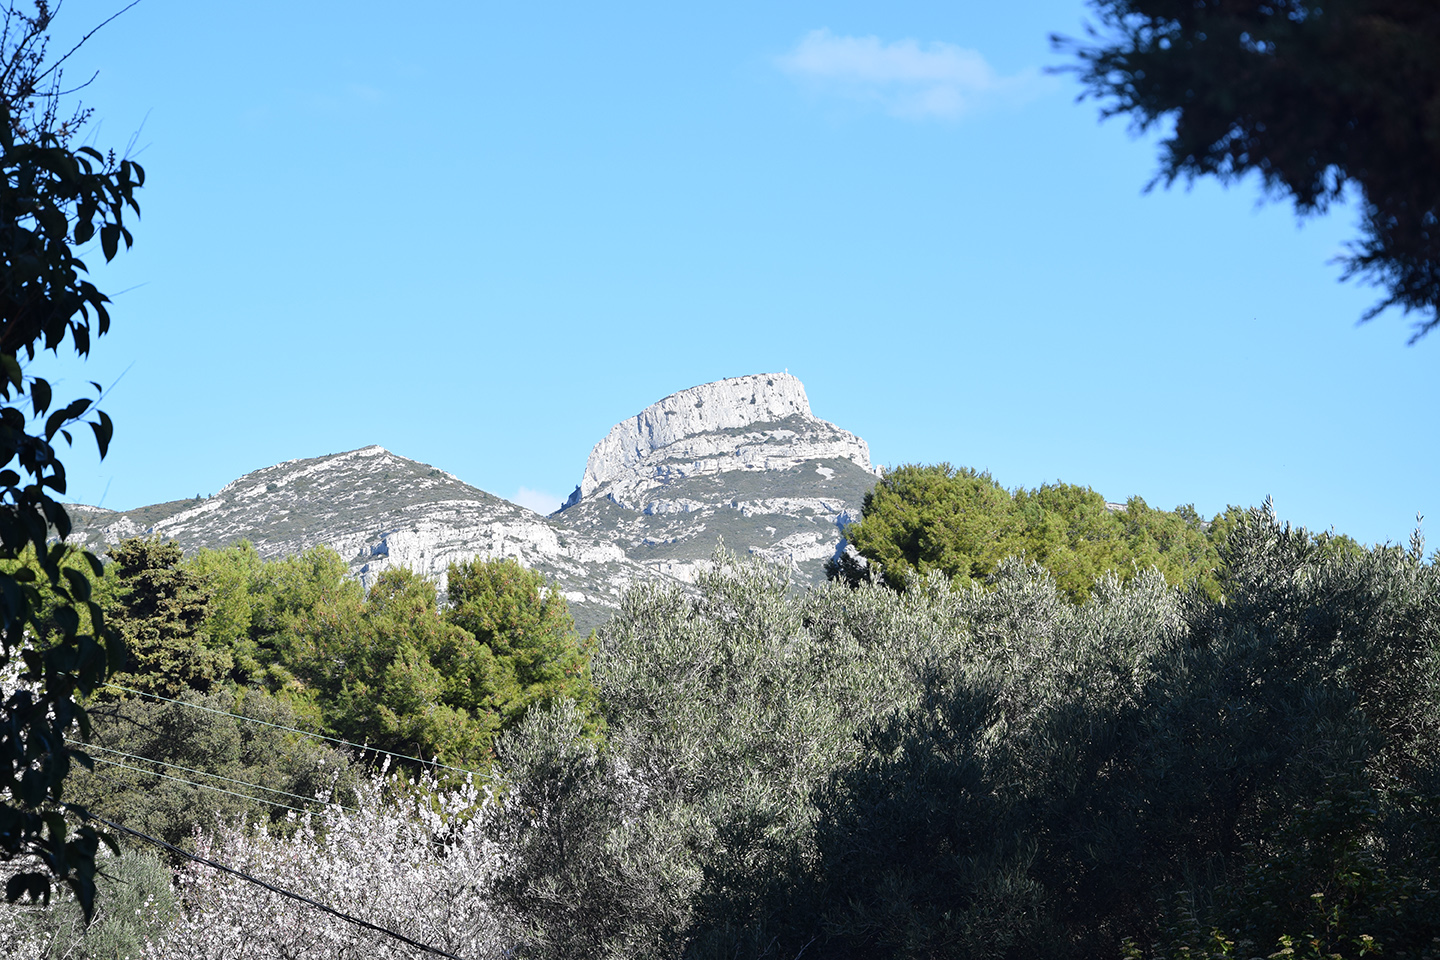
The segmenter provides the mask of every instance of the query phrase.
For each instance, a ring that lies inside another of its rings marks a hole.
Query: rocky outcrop
[[[675,393],[615,426],[591,451],[580,486],[563,510],[547,518],[468,485],[443,470],[398,456],[378,446],[265,467],[233,481],[213,497],[159,504],[119,513],[88,507],[72,508],[78,540],[96,549],[130,536],[158,535],[176,539],[187,552],[250,540],[264,557],[292,554],[322,544],[337,551],[366,585],[389,567],[406,566],[443,583],[449,563],[480,557],[511,557],[541,572],[565,594],[582,627],[606,620],[632,583],[657,577],[691,581],[720,545],[787,566],[799,582],[818,580],[875,477],[864,440],[812,415],[802,383],[789,374],[767,374],[719,381]]]
[[[580,484],[565,506],[569,507],[598,493],[633,508],[649,493],[689,477],[735,471],[785,470],[806,462],[841,458],[871,472],[868,446],[862,439],[812,415],[802,382],[785,372],[733,378],[684,390],[665,398],[617,425],[592,450]]]
[[[840,528],[857,511],[864,494],[876,481],[864,440],[814,416],[801,381],[785,372],[734,378],[679,391],[615,426],[592,450],[580,485],[554,521],[597,537],[609,537],[621,545],[629,558],[646,565],[658,575],[692,579],[719,544],[788,566],[799,580],[816,581],[841,539]]]
[[[212,497],[117,513],[82,507],[76,515],[76,538],[95,548],[129,537],[157,535],[177,540],[188,552],[250,540],[263,557],[293,554],[320,544],[332,548],[347,560],[354,575],[368,586],[383,570],[402,565],[434,579],[443,588],[448,565],[477,557],[510,557],[547,575],[576,607],[577,619],[590,624],[605,619],[631,584],[652,575],[649,570],[628,560],[616,544],[560,530],[539,515],[466,484],[442,470],[398,456],[376,445],[358,450],[311,459],[290,461],[258,470],[233,481]]]
[[[812,459],[840,457],[870,469],[868,446],[859,438],[813,417],[802,382],[785,372],[732,378],[676,392],[615,426],[591,451],[580,485],[569,501],[573,504],[608,485],[613,492],[663,484],[674,477],[736,469],[775,469]]]

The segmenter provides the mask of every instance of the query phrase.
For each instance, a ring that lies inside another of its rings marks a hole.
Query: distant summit
[[[632,582],[651,573],[628,560],[616,544],[561,532],[536,513],[468,485],[443,470],[396,455],[377,445],[357,450],[276,464],[242,476],[209,498],[168,503],[118,513],[83,507],[72,509],[76,530],[72,538],[96,549],[131,536],[159,535],[177,540],[188,554],[202,548],[223,548],[247,539],[266,557],[289,555],[322,544],[335,550],[349,563],[351,573],[368,586],[383,570],[402,565],[443,583],[448,564],[479,556],[512,558],[545,574],[576,607],[577,618],[590,622],[603,620]]]
[[[617,425],[592,449],[582,482],[554,521],[586,534],[619,542],[628,557],[664,575],[690,580],[722,540],[727,547],[790,566],[801,580],[817,580],[839,541],[841,526],[858,514],[860,501],[876,480],[865,441],[813,415],[803,384],[788,372],[726,379],[676,392]]]
[[[666,397],[616,426],[592,449],[582,481],[566,505],[572,505],[607,486],[614,500],[620,491],[633,498],[636,493],[656,489],[682,477],[733,470],[783,469],[806,460],[840,456],[870,471],[868,446],[859,438],[813,416],[802,382],[783,372],[732,378],[690,388]]]
[[[580,485],[561,511],[547,518],[469,485],[440,469],[400,457],[378,446],[265,467],[237,479],[210,498],[165,503],[119,512],[90,507],[72,507],[76,540],[96,549],[130,536],[159,535],[177,540],[187,552],[250,540],[264,557],[295,553],[321,543],[336,550],[367,585],[384,569],[402,565],[442,581],[449,563],[475,557],[512,557],[556,582],[583,626],[601,623],[633,582],[656,577],[690,580],[719,544],[789,566],[799,581],[816,581],[875,478],[864,440],[812,415],[803,384],[790,374],[763,374],[723,380],[674,393],[612,428],[589,455]]]

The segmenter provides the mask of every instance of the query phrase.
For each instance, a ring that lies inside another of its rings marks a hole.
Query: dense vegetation
[[[1044,565],[1070,600],[1082,601],[1102,575],[1115,574],[1126,580],[1153,566],[1173,585],[1195,581],[1213,598],[1219,594],[1217,542],[1233,524],[1234,508],[1206,523],[1189,504],[1172,511],[1153,510],[1140,497],[1132,497],[1121,510],[1111,510],[1102,496],[1090,488],[1058,483],[1008,491],[985,472],[941,464],[929,466],[905,465],[888,472],[864,500],[861,520],[846,527],[846,539],[853,549],[830,563],[829,574],[855,584],[875,573],[896,589],[904,590],[910,579],[938,572],[961,583],[985,581],[1006,557],[1021,556]]]
[[[578,637],[562,596],[512,559],[451,564],[444,599],[434,583],[403,568],[383,572],[367,592],[349,576],[346,564],[334,551],[319,546],[298,556],[265,561],[247,544],[221,551],[203,551],[183,563],[177,547],[152,540],[127,542],[113,550],[119,619],[131,640],[131,660],[164,648],[167,629],[192,638],[187,659],[156,660],[142,686],[207,691],[217,684],[266,690],[329,734],[385,750],[462,767],[488,766],[493,738],[535,706],[566,696],[593,707],[586,642]],[[163,608],[166,626],[156,625],[153,609]],[[168,584],[166,601],[156,602],[160,584]],[[140,565],[131,559],[139,554],[153,558]],[[133,623],[145,624],[144,643]]]
[[[78,141],[89,113],[61,111],[62,73],[44,45],[56,3],[0,7],[0,755],[0,858],[8,899],[48,899],[53,879],[71,886],[58,904],[6,907],[0,942],[15,957],[406,956],[415,952],[192,860],[183,847],[451,952],[478,957],[1008,957],[1440,956],[1440,572],[1417,536],[1408,552],[1289,529],[1267,511],[1155,511],[1137,499],[1114,512],[1091,490],[1059,484],[1007,492],[987,475],[943,465],[897,469],[869,496],[831,585],[801,595],[776,571],[723,557],[695,587],[641,586],[598,640],[580,640],[561,598],[513,561],[453,565],[444,599],[430,581],[396,569],[363,592],[330,550],[267,562],[246,546],[184,559],[173,543],[129,540],[100,559],[66,548],[65,475],[57,447],[84,424],[105,456],[114,428],[88,397],[65,401],[25,367],[42,350],[88,352],[111,319],[78,251],[95,240],[105,261],[129,245],[143,169]],[[1076,48],[1088,90],[1145,126],[1173,117],[1160,176],[1238,178],[1252,169],[1310,213],[1359,185],[1365,233],[1345,267],[1384,286],[1382,303],[1423,312],[1417,336],[1437,326],[1435,122],[1436,16],[1412,3],[1140,3],[1096,2],[1106,36]],[[131,849],[107,857],[84,808],[175,845],[167,860]],[[399,777],[372,762],[388,751],[409,765]],[[346,754],[306,730],[367,745]]]
[[[191,846],[193,829],[224,817],[284,830],[286,813],[313,810],[319,801],[348,805],[358,771],[353,761],[390,753],[482,772],[493,762],[493,739],[535,707],[564,698],[583,704],[587,734],[598,736],[601,724],[589,671],[589,642],[577,636],[563,598],[511,559],[452,565],[443,604],[434,583],[403,569],[382,574],[367,595],[335,552],[321,547],[293,557],[264,561],[249,544],[183,558],[179,546],[156,539],[131,539],[111,548],[101,577],[73,553],[61,566],[83,579],[104,620],[125,640],[125,657],[90,702],[92,770],[71,773],[66,798],[112,821],[182,846]],[[52,621],[65,604],[39,580],[36,627],[42,647],[57,635]],[[358,759],[295,731],[301,729],[370,747]],[[33,552],[9,563],[3,573],[34,568]]]
[[[703,584],[698,599],[660,588],[637,594],[602,640],[594,667],[609,721],[608,752],[569,738],[552,714],[523,725],[501,748],[519,802],[544,812],[519,824],[498,815],[497,834],[523,867],[499,881],[500,903],[521,917],[537,956],[671,955],[781,956],[928,957],[1080,957],[1208,951],[1220,936],[1264,956],[1290,936],[1306,955],[1352,955],[1371,937],[1391,955],[1420,956],[1440,933],[1437,705],[1440,576],[1415,547],[1353,553],[1257,512],[1240,518],[1221,547],[1220,603],[1151,574],[1099,580],[1088,603],[1070,604],[1042,566],[1003,560],[985,590],[933,575],[900,595],[871,584],[795,597],[760,570],[723,571]]]
[[[1039,563],[1002,558],[983,582],[932,571],[898,591],[872,581],[796,593],[778,570],[725,557],[692,589],[654,584],[634,589],[593,648],[591,694],[605,726],[570,696],[541,697],[511,720],[498,714],[491,781],[324,780],[305,759],[163,704],[127,742],[137,752],[160,748],[164,724],[192,723],[197,750],[223,755],[238,780],[291,784],[335,798],[309,818],[243,810],[190,836],[194,849],[466,957],[1152,957],[1437,955],[1440,927],[1440,569],[1420,543],[1367,550],[1280,524],[1268,509],[1231,512],[1216,543],[1215,600],[1199,584],[1172,585],[1156,570],[1100,577],[1077,603]],[[180,902],[153,877],[136,920],[96,928],[117,942],[143,928],[151,957],[296,955],[342,957],[386,955],[372,935],[200,866],[180,867]],[[312,687],[301,657],[281,672],[238,666],[250,686],[227,710],[263,712],[293,702],[337,728],[354,704]],[[63,912],[15,914],[17,936],[58,955],[74,928]],[[481,626],[463,619],[468,587],[431,621],[419,607],[407,607],[436,638]],[[161,791],[130,805],[162,830],[167,800]],[[300,557],[271,566],[237,550],[234,564],[278,573]],[[211,643],[224,632],[214,610],[204,621]],[[183,562],[194,573],[218,558]],[[269,626],[245,636],[280,637]],[[282,650],[288,638],[252,650]]]

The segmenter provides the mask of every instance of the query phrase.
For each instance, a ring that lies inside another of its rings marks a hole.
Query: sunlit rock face
[[[574,502],[589,496],[608,484],[612,491],[662,484],[677,476],[734,469],[778,469],[785,462],[834,457],[851,460],[869,471],[869,451],[863,440],[813,417],[803,384],[791,374],[781,373],[731,378],[676,392],[617,425],[592,450]]]
[[[367,588],[386,568],[407,567],[434,579],[443,589],[449,564],[475,558],[510,557],[545,574],[572,601],[578,619],[591,624],[606,619],[630,584],[653,574],[628,560],[618,545],[561,530],[538,514],[470,486],[438,468],[398,456],[377,445],[343,453],[282,463],[246,474],[209,498],[160,504],[121,513],[81,507],[75,510],[76,535],[94,548],[132,536],[160,536],[177,540],[187,552],[250,541],[264,558],[290,555],[320,544],[335,549]]]
[[[251,541],[263,557],[284,556],[321,544],[336,550],[367,587],[384,570],[403,565],[443,583],[450,562],[508,556],[543,573],[565,594],[581,626],[595,626],[609,617],[630,585],[654,577],[691,581],[719,545],[786,566],[798,582],[815,582],[876,478],[864,440],[812,415],[802,383],[786,373],[729,379],[680,391],[618,424],[593,448],[577,492],[561,511],[547,518],[476,488],[437,468],[398,456],[378,446],[270,466],[247,474],[208,498],[158,504],[122,512],[79,506],[71,508],[79,542],[97,549],[130,536],[158,535],[177,540],[187,552]]]
[[[813,415],[802,382],[787,373],[739,377],[694,387],[669,396],[615,426],[591,452],[580,485],[554,521],[594,537],[613,539],[629,557],[662,575],[690,581],[719,545],[787,566],[798,581],[817,581],[840,540],[840,527],[858,514],[861,500],[876,480],[865,441]]]

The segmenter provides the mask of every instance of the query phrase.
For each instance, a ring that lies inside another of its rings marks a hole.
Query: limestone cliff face
[[[810,460],[843,459],[871,472],[868,445],[858,437],[813,416],[802,382],[790,374],[780,372],[727,379],[676,392],[617,425],[591,451],[582,480],[567,507],[599,492],[630,506],[645,494],[682,478],[740,470],[782,470]]]
[[[779,421],[794,416],[812,419],[809,402],[800,380],[786,373],[732,378],[683,390],[654,403],[635,416],[619,423],[592,450],[578,491],[580,498],[593,494],[599,486],[634,470],[658,452],[682,440],[759,423]]]
[[[719,544],[787,566],[799,580],[816,581],[841,540],[840,528],[858,513],[861,498],[876,480],[865,441],[813,415],[802,383],[784,372],[733,378],[677,392],[616,425],[592,450],[581,483],[554,521],[597,538],[611,538],[634,560],[665,576],[691,580]]]
[[[282,556],[323,544],[337,551],[367,587],[385,569],[403,565],[443,583],[450,562],[509,556],[543,573],[565,594],[582,628],[607,620],[631,584],[656,577],[691,581],[719,545],[787,566],[798,581],[816,581],[875,478],[865,441],[813,415],[802,383],[789,374],[766,374],[719,381],[675,393],[615,426],[592,450],[578,491],[561,511],[547,518],[468,485],[450,474],[375,446],[317,458],[290,461],[248,473],[209,498],[158,504],[120,513],[83,506],[71,509],[79,542],[97,549],[126,537],[156,535],[176,539],[187,552],[250,540],[264,557]]]

